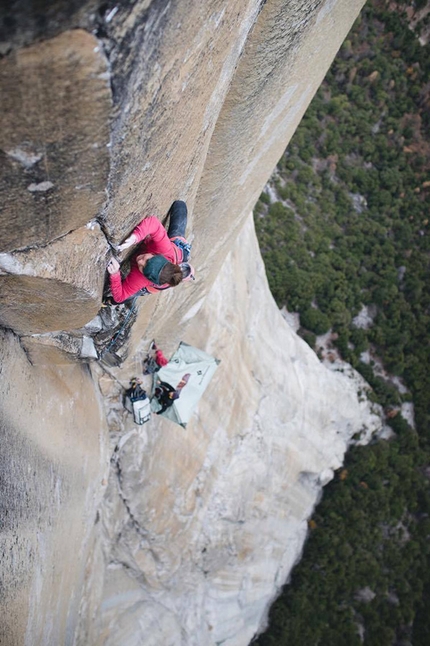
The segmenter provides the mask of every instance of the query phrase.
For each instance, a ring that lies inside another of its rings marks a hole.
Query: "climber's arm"
[[[149,280],[142,274],[137,269],[132,269],[128,276],[123,281],[119,271],[110,275],[110,286],[113,298],[115,302],[120,303],[126,300],[144,288],[151,284]]]

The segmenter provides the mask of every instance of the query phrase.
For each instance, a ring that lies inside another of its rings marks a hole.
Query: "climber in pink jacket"
[[[170,219],[168,232],[154,215],[143,219],[130,236],[117,248],[120,252],[137,243],[141,243],[131,258],[131,269],[126,278],[122,281],[119,262],[113,257],[109,262],[107,268],[110,275],[110,285],[113,298],[116,302],[120,303],[137,294],[141,295],[149,293],[154,293],[177,285],[184,280],[194,279],[194,270],[188,262],[191,247],[184,238],[187,219],[187,208],[185,202],[177,200],[172,205],[169,211]]]

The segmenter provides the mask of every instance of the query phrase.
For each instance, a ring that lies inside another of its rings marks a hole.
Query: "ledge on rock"
[[[98,311],[102,297],[105,258],[107,249],[106,241],[97,224],[92,228],[82,227],[47,247],[11,254],[0,254],[0,299],[2,303],[0,314],[0,325],[10,328],[20,334],[37,334],[61,330],[71,330],[81,327],[94,318]],[[92,271],[88,272],[87,267],[93,267]]]
[[[82,30],[72,30],[52,39],[12,53],[0,60],[0,92],[2,96],[2,109],[0,113],[0,191],[3,197],[0,218],[2,232],[0,251],[9,251],[47,243],[83,225],[97,215],[105,202],[105,191],[109,170],[109,124],[111,105],[111,93],[106,59],[100,49],[96,38]]]
[[[69,334],[60,332],[52,334],[27,336],[21,337],[21,344],[27,353],[27,355],[33,365],[69,365],[80,360],[87,362],[98,358],[96,349],[91,338],[87,336],[75,337]]]

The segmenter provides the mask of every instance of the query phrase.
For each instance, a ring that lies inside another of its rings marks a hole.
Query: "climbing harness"
[[[186,262],[189,260],[191,252],[192,245],[189,243],[184,240],[186,239],[180,238],[173,238],[175,239],[171,239],[171,240],[178,248],[182,250],[182,262]]]

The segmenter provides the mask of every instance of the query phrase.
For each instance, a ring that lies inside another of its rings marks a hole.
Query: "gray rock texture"
[[[0,325],[10,328],[20,334],[30,334],[43,333],[55,330],[74,329],[84,325],[97,314],[102,298],[106,249],[106,241],[99,226],[96,222],[77,229],[49,245],[13,253],[0,253]]]
[[[107,427],[99,393],[85,364],[70,363],[58,369],[53,366],[37,368],[31,366],[16,336],[3,330],[0,334],[0,357],[1,373],[0,388],[1,482],[1,554],[2,606],[0,624],[0,642],[6,646],[72,644],[77,622],[86,564],[97,517],[97,510],[105,488],[102,482],[107,473],[108,457]]]
[[[307,521],[323,487],[333,476],[333,469],[340,467],[347,445],[354,433],[363,431],[363,442],[382,426],[379,416],[366,399],[357,397],[357,390],[367,388],[358,374],[327,370],[310,348],[288,326],[270,295],[251,217],[248,218],[201,309],[193,316],[184,339],[217,356],[221,362],[195,416],[185,429],[157,419],[140,428],[111,415],[110,421],[120,438],[114,453],[109,482],[101,510],[105,532],[102,538],[108,564],[102,585],[93,578],[83,598],[92,598],[95,589],[102,590],[95,621],[83,622],[89,632],[80,634],[80,642],[113,646],[126,637],[126,643],[201,646],[247,646],[263,621],[268,607],[299,557],[307,531]],[[103,387],[112,415],[115,403],[115,381],[108,391],[104,374]],[[121,382],[129,372],[125,367],[113,373]]]
[[[3,99],[0,114],[0,189],[2,200],[0,219],[2,234],[0,245],[1,257],[0,296],[1,302],[0,323],[21,333],[42,332],[81,326],[94,316],[99,308],[107,246],[103,235],[96,241],[94,231],[84,226],[99,214],[105,202],[109,168],[109,154],[111,98],[107,61],[95,37],[81,29],[66,32],[49,40],[11,52],[0,61],[0,86]],[[103,248],[103,263],[97,262]]]
[[[341,463],[349,438],[359,430],[368,435],[378,424],[372,412],[356,396],[354,383],[328,371],[286,325],[270,296],[251,223],[245,220],[360,8],[363,0],[209,0],[141,0],[110,3],[87,0],[26,2],[2,3],[0,36],[0,175],[2,240],[0,250],[0,400],[4,451],[3,620],[0,637],[7,645],[144,646],[245,646],[264,620],[266,610],[299,555],[306,532],[306,520],[324,484]],[[124,315],[113,308],[100,309],[110,245],[120,242],[146,214],[165,215],[173,199],[186,199],[190,212],[187,234],[192,243],[197,280],[140,301],[128,342],[121,350],[122,368],[95,362],[93,341]],[[168,355],[181,339],[208,350],[223,361],[188,429],[176,428],[157,418],[138,430],[122,406],[122,394],[153,337]]]
[[[2,95],[2,109],[0,115],[0,145],[1,153],[0,186],[2,198],[0,251],[11,251],[32,246],[41,246],[85,224],[100,212],[106,197],[105,191],[109,169],[109,122],[111,110],[111,97],[107,61],[95,37],[82,30],[72,30],[54,38],[11,53],[0,60],[0,84]]]

